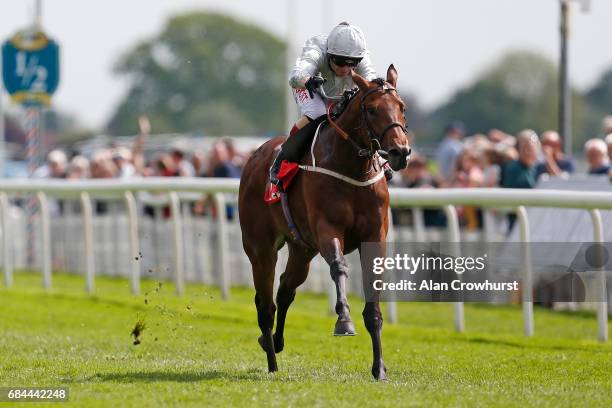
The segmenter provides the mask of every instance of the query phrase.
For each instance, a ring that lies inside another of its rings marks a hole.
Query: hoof
[[[386,374],[386,368],[383,363],[379,365],[374,365],[372,368],[372,374],[374,378],[378,381],[389,381],[389,380]]]
[[[333,334],[335,336],[355,336],[356,334],[354,323],[350,320],[340,320],[340,319],[335,323],[335,328]]]
[[[265,346],[264,337],[263,335],[258,338],[258,342],[264,351],[266,352],[268,365],[268,372],[272,373],[278,371],[278,368],[276,360],[275,353],[272,351],[268,351]]]
[[[281,336],[279,337],[278,338],[276,334],[273,336],[275,353],[280,353],[284,348],[284,338]]]

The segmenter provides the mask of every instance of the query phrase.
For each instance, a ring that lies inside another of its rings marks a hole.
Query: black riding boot
[[[317,127],[325,118],[325,114],[317,119],[313,120],[301,129],[291,136],[288,137],[281,147],[272,164],[269,177],[271,182],[277,186],[282,191],[282,184],[278,179],[278,173],[283,160],[298,163],[307,147],[311,142]]]

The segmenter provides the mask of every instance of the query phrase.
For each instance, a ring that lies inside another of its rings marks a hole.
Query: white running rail
[[[129,227],[130,257],[138,257],[139,240],[138,233],[138,216],[133,193],[142,191],[167,194],[172,208],[175,278],[177,294],[181,294],[184,287],[182,240],[180,212],[181,193],[187,192],[213,195],[217,208],[223,208],[227,200],[226,193],[238,194],[239,180],[214,178],[148,178],[120,181],[115,179],[78,181],[15,179],[0,181],[0,210],[2,234],[2,248],[5,286],[12,286],[11,240],[6,232],[10,230],[9,224],[10,196],[35,193],[41,208],[43,260],[42,264],[43,286],[51,287],[51,242],[48,203],[47,196],[81,199],[86,263],[86,290],[94,291],[94,274],[93,250],[91,196],[122,197],[127,209]],[[612,192],[596,192],[551,190],[495,189],[484,188],[474,189],[414,189],[390,188],[391,206],[395,208],[411,208],[419,215],[424,207],[438,207],[443,209],[447,217],[449,242],[460,242],[460,237],[455,205],[472,205],[484,208],[502,208],[517,211],[521,241],[529,242],[529,221],[524,207],[541,207],[583,209],[589,211],[593,227],[593,242],[603,242],[603,228],[600,210],[612,210]],[[230,284],[228,263],[230,258],[225,216],[216,220],[218,242],[216,246],[217,256],[220,261],[221,287],[223,297],[228,299]],[[598,339],[605,342],[608,338],[607,301],[597,302]],[[533,302],[523,300],[524,331],[527,336],[534,335]],[[456,331],[463,331],[465,326],[463,304],[457,301],[454,305],[454,318]],[[140,272],[137,264],[132,261],[131,292],[137,295],[140,285]],[[523,260],[525,267],[524,284],[529,285],[531,281],[528,253]],[[606,289],[605,272],[599,271],[599,289],[605,294]],[[389,321],[397,320],[395,304],[389,307]],[[415,225],[416,238],[423,236],[423,225],[418,221]]]

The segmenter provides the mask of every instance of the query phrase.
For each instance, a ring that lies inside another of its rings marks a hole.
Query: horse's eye
[[[371,116],[376,116],[376,112],[375,108],[371,107],[368,107],[367,110],[368,114],[373,115]]]

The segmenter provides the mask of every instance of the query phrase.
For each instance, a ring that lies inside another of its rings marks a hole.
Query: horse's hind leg
[[[274,323],[274,316],[276,309],[273,298],[274,270],[277,258],[276,251],[263,254],[258,254],[254,256],[249,255],[252,264],[254,281],[256,292],[255,299],[255,303],[257,310],[258,322],[262,335],[259,339],[259,343],[266,353],[269,372],[273,372],[278,371],[277,363],[274,348],[273,336],[272,332]]]
[[[289,243],[289,256],[285,271],[280,278],[280,283],[276,297],[278,308],[276,330],[274,337],[274,342],[275,352],[278,353],[282,351],[284,347],[284,329],[287,312],[296,295],[296,290],[305,280],[307,276],[311,259],[314,257],[315,253],[311,250],[298,245],[299,244]]]

